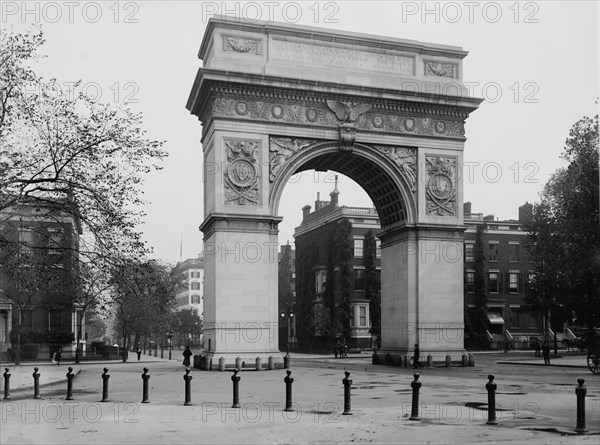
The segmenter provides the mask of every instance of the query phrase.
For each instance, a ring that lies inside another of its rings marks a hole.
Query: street
[[[511,440],[520,443],[598,443],[600,418],[600,379],[583,368],[529,366],[496,363],[501,360],[532,359],[530,353],[476,354],[476,367],[422,368],[418,370],[422,384],[419,405],[420,421],[410,421],[413,369],[371,365],[368,355],[339,359],[324,356],[292,355],[293,412],[285,412],[285,370],[240,372],[240,408],[232,409],[232,372],[204,372],[192,369],[191,406],[184,406],[184,369],[180,362],[164,360],[148,363],[77,364],[81,371],[74,381],[74,401],[65,401],[67,383],[61,382],[41,389],[42,400],[33,400],[31,389],[14,391],[12,400],[1,403],[2,430],[0,436],[2,443],[256,443],[337,443],[360,442],[385,443],[497,443]],[[574,435],[576,420],[575,388],[579,377],[584,378],[587,389],[586,410],[588,435]],[[487,394],[485,386],[489,372],[495,375],[498,426],[487,426]],[[351,372],[352,416],[343,416],[344,390],[342,383],[345,368]],[[144,366],[149,367],[149,403],[142,404],[142,371]],[[101,403],[103,366],[109,367],[109,402]],[[586,358],[580,354],[575,360],[584,363]]]

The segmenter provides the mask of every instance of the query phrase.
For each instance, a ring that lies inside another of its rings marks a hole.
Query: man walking
[[[415,344],[413,360],[414,368],[417,369],[419,368],[419,360],[420,352],[419,345],[417,344]]]
[[[550,346],[548,342],[546,341],[543,346],[542,348],[542,352],[544,360],[544,363],[549,365],[550,363]]]

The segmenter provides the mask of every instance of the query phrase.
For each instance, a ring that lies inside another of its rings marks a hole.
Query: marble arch
[[[454,354],[456,360],[464,352],[463,343],[462,179],[460,174],[465,140],[464,122],[482,101],[469,96],[462,80],[462,60],[468,53],[457,47],[278,23],[245,23],[220,16],[209,20],[199,54],[204,63],[196,78],[186,107],[202,121],[204,200],[205,219],[201,226],[205,242],[205,347],[214,367],[221,356],[230,365],[239,357],[248,363],[273,356],[282,361],[278,349],[277,250],[278,203],[285,185],[292,174],[310,169],[339,171],[357,181],[371,197],[382,221],[382,354],[399,363],[419,342],[421,351],[439,358]]]

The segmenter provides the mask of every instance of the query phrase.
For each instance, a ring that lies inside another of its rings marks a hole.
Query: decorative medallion
[[[243,38],[239,38],[227,36],[223,36],[223,52],[231,51],[239,53],[243,53],[257,55],[259,54],[259,50],[260,40],[251,39]]]
[[[403,177],[411,192],[416,192],[417,176],[417,149],[412,147],[375,146],[373,147],[388,157],[395,163],[399,170],[401,176]]]
[[[404,120],[404,127],[406,130],[411,132],[414,131],[415,127],[415,123],[414,119],[410,118],[408,118]]]
[[[430,156],[426,156],[427,179],[426,186],[426,213],[442,216],[451,216],[456,214],[456,187],[457,165],[456,157]]]
[[[248,113],[248,107],[247,103],[243,101],[236,102],[235,109],[238,115],[244,115]]]
[[[435,125],[435,129],[437,133],[444,133],[446,129],[446,126],[444,122],[442,121],[436,121]]]
[[[318,118],[318,111],[314,108],[308,108],[306,111],[306,119],[310,122],[315,122]]]
[[[297,152],[315,143],[315,140],[280,137],[271,137],[269,141],[269,149],[270,153],[269,160],[269,178],[270,182],[274,181],[279,171],[283,166],[287,160]]]
[[[259,185],[260,175],[258,167],[259,163],[258,159],[259,155],[260,141],[246,141],[234,139],[224,139],[226,153],[226,157],[228,162],[224,172],[225,204],[250,205],[259,205],[260,198],[259,191]]]
[[[378,115],[373,116],[373,126],[377,128],[382,128],[384,123],[383,118],[381,115],[377,114]]]
[[[283,109],[282,107],[278,105],[274,105],[271,110],[272,116],[277,119],[281,119],[283,116]]]
[[[424,71],[425,75],[430,76],[442,77],[447,78],[457,78],[457,65],[452,63],[430,62],[424,62]]]

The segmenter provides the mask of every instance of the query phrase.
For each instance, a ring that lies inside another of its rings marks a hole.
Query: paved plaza
[[[49,365],[39,365],[42,400],[33,400],[32,378],[33,364],[10,367],[12,399],[1,402],[1,443],[346,443],[354,442],[393,443],[582,443],[597,444],[600,438],[600,379],[585,368],[585,355],[567,355],[554,359],[551,366],[538,366],[540,360],[527,353],[513,352],[506,354],[475,354],[476,366],[469,368],[419,368],[421,386],[419,410],[421,421],[410,421],[413,369],[371,365],[367,354],[338,359],[328,356],[293,354],[292,365],[294,411],[285,413],[285,371],[241,371],[240,409],[232,409],[232,372],[205,372],[192,369],[192,406],[184,406],[184,369],[180,362],[143,355],[141,361]],[[588,435],[575,435],[576,415],[575,386],[579,377],[586,379],[587,390],[586,409]],[[495,375],[498,426],[487,426],[487,393],[485,388],[488,372]],[[352,415],[342,415],[344,405],[343,370],[351,371]],[[74,401],[66,401],[66,372],[68,366],[74,366]],[[150,368],[149,403],[142,404],[142,367]],[[109,367],[109,402],[102,403],[102,370]]]

